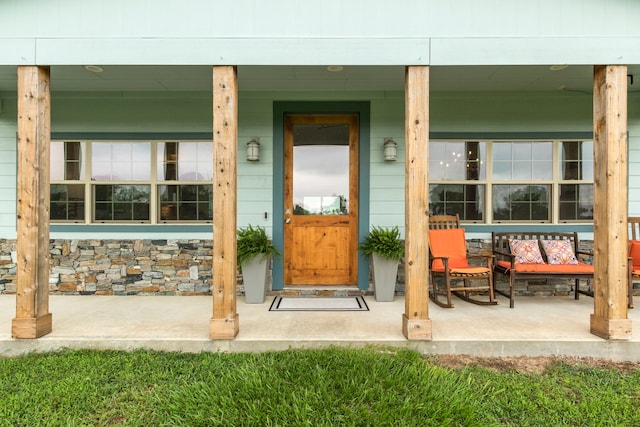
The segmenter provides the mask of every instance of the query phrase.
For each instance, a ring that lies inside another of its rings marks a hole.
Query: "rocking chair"
[[[430,275],[430,287],[429,296],[438,305],[445,308],[453,308],[452,294],[468,302],[481,305],[494,305],[498,303],[495,299],[493,284],[492,256],[478,255],[468,255],[466,245],[465,230],[460,228],[459,216],[431,216],[429,222]],[[474,298],[470,294],[485,290],[488,294],[488,301]],[[485,266],[475,266],[469,264],[469,259],[485,259]],[[486,281],[486,284],[471,286],[472,281]],[[439,299],[442,295],[446,296],[446,302]],[[436,279],[440,279],[440,285]]]
[[[633,297],[633,281],[640,281],[640,217],[628,217],[629,233],[628,276],[628,308],[634,308]]]

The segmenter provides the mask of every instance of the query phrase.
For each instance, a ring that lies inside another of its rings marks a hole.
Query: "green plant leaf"
[[[250,225],[245,228],[241,228],[237,230],[237,262],[240,267],[248,260],[261,255],[263,259],[269,256],[280,257],[280,252],[273,244],[263,227]]]
[[[401,239],[399,230],[397,226],[390,228],[384,228],[377,226],[373,226],[369,233],[360,245],[359,248],[365,255],[370,255],[374,253],[385,258],[395,260],[400,260],[404,255],[404,243]]]

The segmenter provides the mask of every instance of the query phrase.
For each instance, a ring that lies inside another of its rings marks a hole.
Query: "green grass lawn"
[[[598,368],[555,361],[542,374],[511,371],[500,372],[476,366],[453,369],[439,365],[435,359],[412,351],[377,348],[357,349],[330,348],[326,349],[243,354],[212,353],[190,354],[143,351],[127,352],[105,351],[68,351],[0,359],[0,426],[62,425],[205,426],[343,426],[561,426],[640,426],[640,368],[623,370]]]

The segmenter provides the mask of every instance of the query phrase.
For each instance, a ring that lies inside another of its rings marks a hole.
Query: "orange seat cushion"
[[[455,229],[439,229],[429,230],[429,246],[433,257],[449,257],[448,265],[450,269],[459,268],[465,268],[469,267],[467,259],[467,253],[465,235],[464,229],[459,228]],[[434,259],[431,268],[435,271],[444,271],[444,265],[442,259]]]
[[[456,268],[450,269],[451,273],[466,274],[486,274],[490,272],[489,268],[483,267],[469,267],[467,268]]]
[[[640,241],[638,240],[631,240],[629,243],[629,252],[628,256],[632,259],[633,270],[640,270]]]
[[[545,263],[541,264],[525,264],[515,263],[515,272],[536,273],[556,273],[560,274],[565,273],[594,274],[594,269],[593,265],[588,264],[578,261],[578,265],[570,264],[549,264]],[[506,269],[510,269],[511,265],[510,261],[498,261],[497,264]]]

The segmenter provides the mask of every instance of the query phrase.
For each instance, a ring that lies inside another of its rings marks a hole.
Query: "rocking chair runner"
[[[495,299],[493,286],[492,257],[481,255],[468,255],[466,247],[465,230],[459,226],[459,216],[432,216],[429,221],[429,242],[431,267],[430,272],[430,298],[437,304],[446,308],[453,308],[452,294],[468,302],[483,305],[494,305],[499,303]],[[471,298],[471,292],[488,291],[488,301]],[[474,266],[469,264],[468,260],[474,258],[486,260],[486,266]],[[486,281],[486,284],[471,286],[472,281]],[[437,295],[446,295],[446,303],[440,300]],[[442,279],[442,284],[437,283],[438,278]],[[458,285],[453,285],[457,282],[463,282]]]

